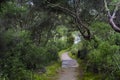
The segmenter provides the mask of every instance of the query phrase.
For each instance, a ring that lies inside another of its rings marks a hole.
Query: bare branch
[[[115,18],[116,13],[118,10],[118,6],[120,5],[116,5],[116,6],[113,13],[112,17]]]
[[[118,27],[114,21],[115,16],[118,10],[118,9],[120,2],[117,4],[116,5],[113,13],[112,14],[111,16],[110,11],[108,7],[107,2],[108,1],[104,0],[105,7],[108,14],[109,22],[109,23],[111,26],[115,31],[120,33],[120,27]]]
[[[69,15],[75,18],[75,13],[71,10],[70,10],[67,8],[63,7],[58,4],[53,4],[49,2],[48,1],[49,5],[50,6],[54,8],[58,8],[65,12],[66,13],[71,14]]]
[[[74,4],[73,2],[74,7],[73,10],[71,10],[62,6],[61,6],[58,4],[53,4],[49,2],[47,3],[49,3],[51,7],[60,9],[64,12],[68,14],[72,17],[74,18],[76,26],[82,35],[85,39],[90,40],[91,36],[90,30],[89,30],[87,26],[83,24],[82,20],[80,18],[80,0],[74,0]]]
[[[75,14],[76,18],[75,19],[77,26],[77,27],[81,34],[84,38],[85,39],[90,40],[91,39],[91,35],[90,31],[86,25],[84,24],[80,18],[80,10],[79,12],[80,8],[80,0],[74,0],[74,6]]]
[[[110,18],[109,21],[109,23],[115,31],[120,33],[120,27],[118,27],[115,23],[113,19],[115,18]]]
[[[105,0],[104,0],[105,8],[107,12],[109,17],[111,17],[110,11],[108,7],[107,1]]]

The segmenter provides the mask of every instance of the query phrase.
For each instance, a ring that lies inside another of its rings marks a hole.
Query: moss
[[[59,62],[57,63],[56,63],[52,65],[47,67],[47,72],[45,73],[49,76],[53,76],[57,74],[55,73],[59,70],[60,66],[60,62]]]
[[[58,53],[59,57],[61,57],[61,56],[64,52],[68,52],[69,51],[69,47],[68,49],[62,50]]]
[[[71,58],[76,59],[77,59],[76,56],[75,54],[74,56],[72,52],[69,52],[68,54]]]
[[[59,69],[60,69],[60,62],[54,62],[56,63],[52,64],[51,65],[46,67],[46,73],[42,74],[35,73],[34,75],[34,79],[32,80],[53,80],[57,77],[56,74],[57,74]],[[55,78],[55,76],[56,76],[56,77]]]

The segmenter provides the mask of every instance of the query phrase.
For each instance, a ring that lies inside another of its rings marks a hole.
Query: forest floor
[[[62,68],[59,70],[58,79],[56,80],[78,80],[78,76],[82,76],[82,74],[79,69],[79,66],[76,60],[71,58],[68,54],[68,52],[63,53],[60,57],[62,62],[62,66],[61,64]]]

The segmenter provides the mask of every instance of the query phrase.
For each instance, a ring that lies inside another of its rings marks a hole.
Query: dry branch
[[[116,14],[118,10],[118,8],[120,4],[120,1],[119,3],[115,5],[114,11],[111,15],[110,8],[109,10],[107,2],[108,1],[104,0],[105,8],[107,12],[109,21],[109,23],[111,26],[115,31],[120,33],[120,26],[117,26],[115,22],[114,21]]]

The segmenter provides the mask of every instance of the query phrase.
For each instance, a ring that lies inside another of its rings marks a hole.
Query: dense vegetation
[[[99,80],[119,80],[120,78],[120,32],[120,17],[119,0],[82,0],[4,0],[0,2],[0,79],[3,80],[44,80],[39,77],[38,73],[42,73],[46,72],[46,66],[58,61],[58,51],[69,48],[72,53],[76,53],[77,57],[83,60],[84,63],[86,63],[86,71],[90,71],[98,74],[102,74],[102,78]],[[75,36],[77,31],[77,36],[80,36],[81,40],[78,44],[73,45],[74,41],[74,34]]]
[[[33,74],[38,72],[42,73],[47,71],[46,70],[45,67],[50,64],[56,61],[58,61],[58,52],[63,49],[66,49],[69,45],[67,41],[67,35],[70,33],[67,33],[67,30],[69,30],[62,25],[60,25],[56,28],[57,25],[55,25],[53,24],[55,17],[49,16],[47,12],[45,11],[33,8],[31,8],[25,3],[21,6],[15,1],[9,1],[1,4],[0,21],[1,25],[0,23],[0,79],[11,80],[36,80],[35,76]],[[63,40],[60,38],[64,35],[66,39]],[[59,21],[58,19],[56,22]],[[64,31],[66,31],[66,32],[62,32]]]
[[[85,71],[94,73],[100,75],[102,75],[100,79],[100,77],[96,79],[95,77],[93,80],[119,80],[120,78],[120,71],[119,66],[120,68],[120,61],[119,63],[120,57],[120,42],[119,44],[120,37],[119,33],[115,33],[109,26],[108,24],[101,22],[93,22],[91,26],[93,27],[91,28],[95,30],[94,31],[93,33],[95,33],[95,39],[90,41],[87,41],[83,39],[81,41],[79,44],[73,46],[72,49],[72,53],[74,52],[78,53],[76,55],[80,60],[81,58],[82,62],[86,64],[86,67],[84,69]],[[98,28],[99,26],[99,30]]]

